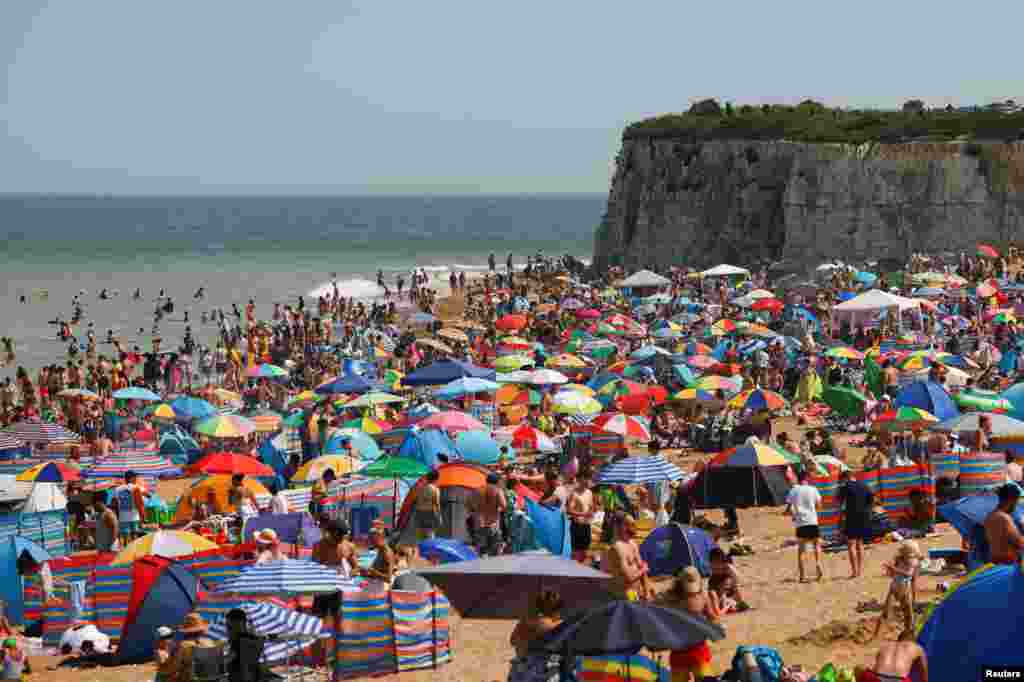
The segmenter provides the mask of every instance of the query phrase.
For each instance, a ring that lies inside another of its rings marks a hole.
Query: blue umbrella
[[[462,396],[496,391],[501,387],[498,383],[488,380],[475,377],[461,377],[450,382],[438,389],[434,391],[435,397],[446,400],[450,400],[458,398]]]
[[[157,394],[143,387],[132,386],[113,392],[112,397],[116,399],[149,401],[151,402],[160,401],[161,397]]]
[[[915,381],[904,386],[895,397],[894,402],[895,407],[913,407],[927,411],[942,421],[958,416],[961,413],[943,386],[937,383],[928,381]]]
[[[329,637],[331,633],[323,631],[321,618],[304,614],[269,603],[261,602],[245,602],[236,607],[246,614],[250,633],[263,638],[269,638],[264,647],[261,661],[267,663],[285,660],[293,653],[302,649],[309,645],[309,640]],[[208,633],[213,640],[225,642],[228,638],[226,614],[217,614],[211,618]],[[275,641],[275,637],[286,636],[283,640]]]
[[[353,393],[364,393],[373,390],[374,386],[373,384],[357,374],[351,374],[336,377],[336,378],[315,388],[315,393],[322,395]]]
[[[644,647],[654,650],[686,650],[705,641],[725,639],[725,632],[722,627],[681,609],[669,608],[648,603],[619,600],[607,603],[568,619],[531,644],[531,648],[554,653],[570,652],[577,655],[634,654]]]
[[[183,396],[173,400],[170,404],[171,408],[180,420],[199,420],[207,418],[217,414],[216,408],[207,401],[196,398]]]
[[[380,458],[382,454],[380,448],[371,435],[352,429],[345,429],[328,433],[327,441],[323,450],[323,454],[347,454],[343,443],[350,442],[352,446],[352,451],[361,459],[365,461],[374,461]]]
[[[651,345],[645,345],[630,354],[630,358],[634,360],[646,360],[654,357],[657,355],[669,356],[672,354],[662,348]]]
[[[282,560],[253,565],[245,569],[236,576],[221,583],[214,591],[218,592],[239,594],[274,595],[331,594],[339,591],[357,589],[357,584],[353,581],[343,577],[333,568],[309,561],[289,560]]]
[[[465,431],[457,434],[455,441],[457,448],[461,451],[464,460],[488,466],[497,464],[501,454],[499,444],[492,438],[488,432],[480,431]],[[508,458],[514,460],[516,454],[509,448]]]
[[[871,287],[878,280],[878,276],[870,272],[862,271],[857,273],[854,277],[856,281]]]
[[[675,481],[683,477],[683,471],[660,456],[638,456],[628,457],[608,465],[602,469],[598,475],[596,482],[600,484],[637,484],[662,481],[666,480]]]
[[[467,362],[452,360],[443,360],[419,369],[409,374],[402,379],[401,383],[406,386],[439,386],[464,377],[474,377],[494,381],[496,374],[495,370],[479,367]]]
[[[474,550],[460,541],[446,538],[435,538],[421,541],[418,547],[420,555],[427,560],[436,561],[442,564],[474,560],[479,558]]]

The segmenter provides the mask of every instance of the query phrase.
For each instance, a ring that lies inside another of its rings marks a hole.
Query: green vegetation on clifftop
[[[896,143],[921,140],[927,141],[981,140],[1010,142],[1024,139],[1024,111],[1010,114],[987,110],[963,111],[949,109],[925,110],[914,101],[908,102],[903,111],[853,110],[832,109],[809,100],[795,106],[766,105],[733,107],[729,102],[722,108],[714,99],[695,103],[687,113],[662,115],[632,124],[624,132],[624,139],[679,137],[701,140],[788,140],[796,142],[819,143],[863,144],[871,142]]]

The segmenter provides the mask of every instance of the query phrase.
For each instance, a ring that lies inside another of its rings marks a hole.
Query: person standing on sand
[[[616,590],[622,599],[630,601],[649,600],[651,595],[647,579],[648,567],[642,558],[634,538],[636,533],[636,522],[632,517],[620,512],[615,512],[613,520],[616,538],[602,558],[602,569],[615,578]]]
[[[863,569],[863,547],[864,539],[868,536],[870,528],[870,516],[875,494],[862,482],[853,478],[849,470],[845,470],[840,473],[839,499],[844,504],[845,516],[845,527],[851,571],[851,580],[861,576]]]
[[[1020,489],[1015,483],[1006,483],[997,490],[998,501],[997,506],[986,518],[984,522],[985,537],[989,546],[990,554],[989,561],[998,564],[1012,564],[1018,562],[1024,547],[1024,539],[1013,517],[1020,494]]]
[[[799,579],[801,583],[805,582],[804,555],[809,545],[813,547],[818,582],[822,579],[820,532],[817,511],[821,504],[821,495],[815,487],[809,484],[809,472],[805,469],[800,472],[797,485],[791,488],[786,501],[792,517],[798,542],[798,567]]]
[[[687,566],[676,580],[670,592],[670,597],[686,612],[715,623],[719,621],[721,614],[716,597],[704,589],[703,580],[698,570],[692,566]],[[702,682],[711,676],[711,664],[712,658],[710,649],[706,640],[684,650],[672,651],[670,655],[672,682]]]
[[[928,682],[929,678],[926,652],[914,641],[915,637],[913,630],[905,629],[897,641],[884,643],[879,647],[873,667],[869,669],[860,669],[856,682],[910,682],[915,666],[917,670],[916,682]]]
[[[592,540],[592,533],[591,524],[594,514],[594,498],[589,486],[589,476],[582,474],[577,477],[576,484],[569,496],[567,503],[567,511],[570,521],[570,530],[573,558],[580,563],[586,563]]]

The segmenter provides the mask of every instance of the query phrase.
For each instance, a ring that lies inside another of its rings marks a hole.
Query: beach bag
[[[752,654],[757,663],[760,670],[763,682],[781,682],[784,663],[778,651],[773,648],[764,646],[738,646],[732,662],[732,673],[734,679],[741,680],[744,667],[743,658],[748,653]]]

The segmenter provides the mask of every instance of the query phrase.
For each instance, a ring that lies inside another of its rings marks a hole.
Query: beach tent
[[[569,558],[572,552],[569,520],[565,513],[559,509],[544,506],[527,497],[524,498],[526,510],[533,530],[533,538],[542,547],[554,555]]]
[[[456,360],[442,360],[417,370],[402,378],[401,384],[405,386],[439,386],[464,377],[474,377],[494,381],[496,376],[495,370],[476,366],[470,363]]]
[[[189,464],[198,459],[201,450],[197,442],[176,424],[173,429],[163,432],[159,441],[159,453],[170,459],[175,465],[182,466]]]
[[[935,382],[923,381],[916,381],[905,385],[895,396],[894,403],[895,407],[911,407],[924,410],[932,414],[942,422],[958,416],[961,413],[943,386]]]
[[[439,476],[437,483],[441,496],[441,527],[436,530],[436,536],[455,539],[465,542],[471,542],[467,526],[470,502],[486,484],[487,469],[474,464],[461,462],[440,465],[436,470]],[[403,501],[396,525],[401,544],[411,544],[418,541],[416,533],[418,528],[413,510],[414,502],[419,492],[427,482],[425,478],[420,478]]]
[[[732,506],[739,507],[783,506],[791,486],[787,473],[789,465],[765,465],[761,466],[708,466],[701,471],[690,485],[691,495],[694,507],[698,509],[712,509]]]
[[[431,468],[436,468],[446,461],[450,462],[462,459],[462,454],[457,445],[444,431],[433,429],[426,429],[412,428],[409,432],[397,453],[399,457],[407,457],[418,461]]]
[[[661,287],[667,286],[671,284],[671,280],[648,270],[641,270],[615,284],[619,288],[638,288]]]
[[[726,276],[749,275],[750,271],[744,268],[727,264],[722,264],[701,272],[701,275],[705,277]]]
[[[26,553],[35,563],[41,563],[52,558],[48,552],[40,545],[17,534],[6,538],[0,542],[0,591],[0,596],[4,603],[4,614],[13,625],[23,624],[24,614],[23,580],[18,571],[18,559]]]
[[[956,501],[938,506],[936,510],[937,515],[948,522],[957,530],[970,547],[967,564],[970,571],[990,561],[990,550],[983,524],[985,520],[997,506],[998,498],[993,494],[968,495]],[[1024,532],[1024,509],[1017,507],[1012,516],[1020,532]]]
[[[501,454],[499,445],[489,433],[482,431],[464,431],[456,434],[455,444],[462,455],[465,461],[486,465],[494,465],[498,463]],[[514,453],[510,447],[509,458],[514,459]]]
[[[840,320],[847,320],[852,327],[874,318],[883,313],[901,312],[908,310],[920,310],[920,301],[895,295],[881,290],[873,289],[841,303],[833,307],[833,323],[837,325]]]
[[[66,509],[68,500],[63,491],[64,483],[41,482],[33,485],[29,496],[21,510],[22,513],[42,512]]]
[[[323,454],[345,454],[344,443],[351,442],[352,452],[365,461],[374,461],[380,458],[382,454],[379,446],[370,434],[351,428],[332,429],[327,432],[327,438],[323,450]]]
[[[712,537],[701,529],[676,523],[670,523],[656,529],[650,533],[640,546],[640,554],[650,569],[650,575],[655,577],[673,575],[687,566],[695,566],[705,578],[710,575],[709,553],[716,545]]]
[[[140,663],[150,660],[155,652],[153,647],[156,629],[162,626],[174,628],[180,626],[186,614],[193,610],[200,584],[196,576],[178,564],[169,563],[162,570],[145,593],[144,599],[132,615],[130,606],[129,614],[135,617],[126,620],[121,636],[117,658],[120,663]],[[144,567],[150,572],[154,565]],[[131,596],[135,597],[134,584]]]
[[[1019,615],[1024,606],[1024,577],[1019,564],[988,567],[981,569],[960,585],[945,594],[927,616],[918,634],[918,641],[927,655],[930,681],[935,682],[962,682],[979,678],[979,671],[984,667],[1019,666],[1022,660],[1020,641],[1024,631]]]

